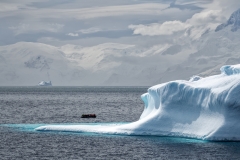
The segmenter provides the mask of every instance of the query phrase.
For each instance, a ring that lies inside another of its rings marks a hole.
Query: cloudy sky
[[[59,46],[66,44],[75,44],[83,46],[91,46],[108,42],[124,43],[145,46],[157,44],[164,42],[174,43],[183,37],[189,40],[195,40],[203,33],[214,28],[219,24],[227,20],[230,14],[240,6],[240,1],[236,0],[149,0],[100,0],[87,0],[89,1],[78,0],[1,0],[0,5],[0,45],[6,45],[15,43],[20,41],[35,42],[39,42]]]

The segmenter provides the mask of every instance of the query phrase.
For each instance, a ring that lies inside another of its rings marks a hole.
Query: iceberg
[[[46,81],[48,82],[44,81],[40,81],[42,82],[39,82],[38,86],[52,86],[52,85],[51,81]]]
[[[81,132],[91,132],[103,134],[141,135],[168,136],[173,136],[189,138],[194,138],[203,140],[222,141],[240,141],[240,65],[233,65],[231,66],[225,66],[221,67],[221,74],[203,78],[194,78],[190,81],[180,80],[172,81],[154,86],[148,89],[148,92],[142,95],[141,97],[145,105],[144,110],[138,121],[124,124],[108,125],[104,124],[94,125],[49,125],[37,127],[35,130],[40,131],[58,131]]]

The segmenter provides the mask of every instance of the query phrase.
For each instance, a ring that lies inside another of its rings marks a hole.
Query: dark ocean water
[[[34,132],[33,128],[42,124],[47,124],[56,123],[60,124],[67,123],[99,123],[122,122],[132,122],[138,120],[143,110],[144,105],[140,98],[141,95],[147,91],[147,87],[0,87],[0,159],[4,160],[7,159],[240,159],[240,142],[209,142],[191,139],[164,137],[136,136],[96,135],[98,134],[76,133],[42,132]],[[98,116],[94,119],[81,119],[81,114],[94,113]]]

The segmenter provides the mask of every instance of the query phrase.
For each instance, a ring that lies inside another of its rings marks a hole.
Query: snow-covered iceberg
[[[40,81],[42,82],[39,82],[38,86],[52,86],[52,85],[51,81],[46,81],[48,82],[44,81]]]
[[[139,120],[131,123],[118,125],[56,125],[42,126],[35,129],[38,131],[61,131],[84,132],[90,132],[112,134],[139,135],[177,136],[180,137],[194,138],[206,140],[240,140],[240,65],[235,65],[233,66],[224,66],[220,69],[222,74],[203,78],[198,78],[198,80],[189,81],[181,80],[173,81],[157,85],[149,88],[147,93],[143,94],[141,97],[145,104],[145,108]]]

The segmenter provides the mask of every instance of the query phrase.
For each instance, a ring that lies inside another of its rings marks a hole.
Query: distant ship
[[[43,81],[39,82],[38,86],[52,86],[52,85],[51,81]]]

